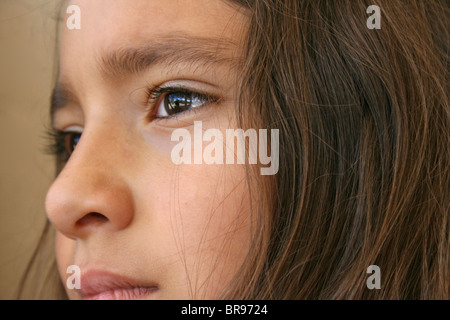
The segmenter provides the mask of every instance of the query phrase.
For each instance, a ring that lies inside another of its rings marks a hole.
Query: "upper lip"
[[[94,296],[103,292],[118,289],[147,288],[157,289],[156,284],[151,283],[147,283],[118,274],[103,270],[91,269],[81,274],[81,288],[76,290],[80,293],[82,297]]]

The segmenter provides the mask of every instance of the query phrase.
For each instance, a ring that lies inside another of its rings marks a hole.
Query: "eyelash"
[[[211,103],[218,103],[221,99],[213,95],[202,93],[180,86],[159,87],[159,86],[152,89],[147,89],[147,103],[149,107],[148,114],[148,118],[152,121],[157,121],[173,119],[177,119],[181,114],[185,115],[190,112],[197,111],[196,109],[203,107]],[[174,94],[174,93],[190,95],[194,99],[198,99],[205,102],[199,107],[195,108],[191,108],[185,111],[176,114],[163,117],[159,117],[155,116],[160,104],[167,94]],[[66,163],[70,157],[70,153],[66,149],[66,140],[69,135],[80,134],[77,132],[67,132],[53,128],[51,128],[46,131],[46,135],[49,142],[46,148],[46,153],[57,157],[58,163]]]
[[[57,158],[58,163],[64,163],[68,161],[70,154],[66,149],[65,142],[68,136],[72,134],[76,134],[76,132],[65,132],[54,128],[50,128],[46,130],[46,137],[49,141],[46,147],[46,154],[58,157]]]

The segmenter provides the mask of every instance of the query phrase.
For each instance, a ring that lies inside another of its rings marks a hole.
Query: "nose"
[[[118,144],[116,139],[112,145],[95,139],[95,134],[89,135],[87,131],[80,141],[70,159],[48,191],[45,202],[46,210],[49,219],[56,228],[67,237],[74,239],[78,238],[82,239],[87,237],[93,232],[97,231],[101,228],[109,232],[119,231],[126,228],[133,219],[134,207],[131,189],[124,176],[121,165],[120,152],[114,150]]]

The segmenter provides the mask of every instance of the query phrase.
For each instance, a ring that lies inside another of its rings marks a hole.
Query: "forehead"
[[[65,53],[82,57],[88,52],[91,56],[94,51],[109,51],[117,48],[142,46],[147,45],[153,38],[160,38],[169,35],[185,34],[194,36],[198,38],[209,37],[237,42],[237,38],[245,23],[245,18],[240,8],[224,0],[139,0],[72,0],[67,5],[76,5],[80,7],[81,30],[70,30],[64,27],[61,50],[63,58]]]

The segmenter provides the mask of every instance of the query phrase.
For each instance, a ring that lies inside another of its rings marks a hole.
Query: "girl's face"
[[[64,284],[71,273],[66,272],[69,265],[78,265],[81,271],[81,290],[66,289],[70,298],[128,298],[163,299],[218,298],[243,262],[248,250],[250,238],[250,204],[243,165],[221,164],[175,164],[171,155],[173,147],[180,141],[171,141],[171,133],[178,128],[188,129],[192,138],[192,157],[196,146],[194,139],[194,121],[201,121],[203,131],[212,128],[219,129],[225,138],[225,129],[237,127],[234,119],[237,91],[238,64],[242,58],[243,39],[246,28],[246,18],[243,12],[224,1],[198,0],[155,1],[145,0],[77,0],[69,3],[80,8],[80,29],[69,30],[64,20],[59,75],[52,102],[53,125],[64,148],[70,157],[49,191],[46,200],[46,209],[50,220],[57,228],[56,248],[59,271]]]

